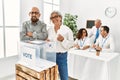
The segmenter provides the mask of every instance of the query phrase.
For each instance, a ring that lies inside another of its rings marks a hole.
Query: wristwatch
[[[114,17],[117,13],[117,9],[114,7],[107,7],[105,10],[105,16],[109,17],[110,18]]]

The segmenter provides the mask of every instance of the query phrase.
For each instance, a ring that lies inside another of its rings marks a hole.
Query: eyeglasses
[[[50,19],[58,18],[59,16],[60,15],[55,15],[57,16],[50,17]]]
[[[39,14],[39,12],[30,12],[30,14]]]

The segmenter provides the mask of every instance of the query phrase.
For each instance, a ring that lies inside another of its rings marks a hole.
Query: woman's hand
[[[78,49],[80,49],[80,46],[78,44],[74,44],[76,45],[72,46]]]
[[[61,42],[65,39],[64,38],[61,34],[58,34],[57,40]]]

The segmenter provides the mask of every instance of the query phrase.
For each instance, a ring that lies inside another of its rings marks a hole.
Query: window
[[[19,12],[20,8],[20,0],[0,0],[0,58],[8,57],[10,56],[17,55],[18,51],[17,50],[17,42],[19,39],[19,32],[20,20],[19,22],[20,18],[20,10]]]
[[[49,27],[50,25],[50,16],[51,12],[55,10],[59,11],[60,0],[44,0],[44,15],[43,19],[44,17],[44,21]]]
[[[0,28],[3,24],[2,25],[3,21],[3,17],[2,14],[3,16],[2,7],[2,0],[0,0]]]
[[[2,9],[2,0],[0,0],[0,58],[4,57],[4,54],[1,53],[4,53],[3,46],[4,48],[3,43],[3,27],[2,29],[3,22],[3,18],[2,14],[3,16]]]

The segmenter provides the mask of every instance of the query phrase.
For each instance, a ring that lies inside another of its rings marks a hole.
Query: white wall
[[[21,0],[20,7],[21,5],[20,13],[20,15],[21,19],[20,20],[21,26],[23,22],[29,20],[30,19],[29,14],[29,13],[31,10],[31,8],[35,6],[39,8],[40,9],[40,13],[43,14],[43,0]],[[40,18],[41,20],[42,18],[42,14]]]
[[[120,52],[120,45],[119,40],[120,42],[120,21],[119,23],[120,19],[120,0],[70,0],[72,1],[68,0],[61,0],[61,4],[60,9],[63,14],[66,13],[77,14],[79,18],[78,19],[77,26],[78,24],[78,29],[82,27],[86,27],[86,20],[94,20],[98,18],[102,20],[102,25],[106,25],[110,27],[112,35],[113,35],[115,42],[115,47],[116,47],[115,51]],[[116,7],[117,9],[117,15],[115,17],[111,18],[106,17],[105,14],[105,9],[108,7]]]

